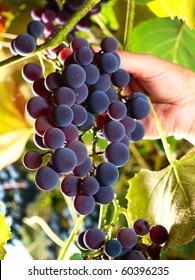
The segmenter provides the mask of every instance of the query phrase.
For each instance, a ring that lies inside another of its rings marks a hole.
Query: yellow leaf
[[[0,170],[5,167],[5,166],[14,162],[19,159],[22,153],[29,138],[32,134],[32,128],[23,128],[19,129],[15,129],[14,131],[10,132],[0,135]]]
[[[10,229],[8,225],[5,221],[5,217],[1,214],[0,215],[0,260],[3,260],[6,253],[5,249],[3,247],[4,245],[11,237]]]
[[[165,10],[163,6],[160,1],[161,0],[156,0],[149,2],[147,5],[152,12],[157,16],[160,18],[169,17],[169,14]]]

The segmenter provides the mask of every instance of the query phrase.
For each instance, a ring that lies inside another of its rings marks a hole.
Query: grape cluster
[[[113,238],[111,238],[101,229],[94,227],[81,232],[78,236],[77,243],[83,254],[83,257],[89,258],[102,259],[132,260],[160,259],[161,245],[167,241],[168,237],[168,233],[165,227],[161,225],[157,225],[150,227],[148,221],[143,219],[139,219],[134,222],[133,228],[124,227],[116,231]],[[147,245],[142,242],[142,238],[144,235],[148,235],[151,243],[150,245]]]
[[[41,67],[35,63],[27,63],[22,70],[22,74],[25,80],[31,83],[34,96],[27,101],[26,108],[27,113],[35,120],[34,125],[35,132],[34,141],[38,148],[45,150],[42,154],[36,150],[29,151],[24,155],[23,160],[25,167],[31,170],[36,170],[35,181],[38,187],[43,190],[53,190],[61,177],[60,191],[64,194],[72,198],[75,210],[81,215],[88,215],[94,210],[96,203],[105,205],[111,203],[114,198],[113,186],[119,178],[119,168],[127,163],[130,157],[129,147],[130,141],[140,141],[144,135],[144,126],[136,120],[146,118],[150,112],[149,103],[144,94],[138,92],[126,99],[121,90],[130,82],[130,76],[128,72],[120,67],[120,58],[117,53],[118,47],[118,41],[111,37],[105,37],[101,43],[101,51],[94,53],[90,47],[88,41],[83,38],[74,38],[69,48],[65,48],[69,53],[64,60],[62,70],[50,73],[44,79]],[[96,157],[95,144],[95,138],[103,138],[107,140],[108,144],[104,152],[105,161],[96,165],[92,159]],[[94,140],[91,156],[83,141],[82,136],[91,129],[94,134]],[[43,156],[49,156],[49,160],[43,164]]]
[[[82,5],[87,1],[85,0],[68,0],[60,7],[55,0],[48,0],[46,5],[44,7],[40,6],[36,7],[31,11],[31,15],[32,19],[27,26],[27,33],[18,35],[11,43],[10,47],[10,51],[15,55],[27,56],[34,52],[36,48],[36,40],[41,37],[45,41],[49,40],[53,35],[63,27],[74,14],[75,12],[79,10]],[[78,32],[82,30],[87,31],[91,28],[92,24],[90,17],[100,12],[102,5],[106,4],[109,0],[102,0],[91,9],[77,24],[72,31],[68,34],[66,39],[70,42],[75,37]],[[45,54],[51,59],[55,59],[58,53],[64,48],[65,44],[61,43],[60,45],[52,49],[48,49]]]
[[[20,231],[22,224],[23,218],[27,216],[27,210],[30,205],[38,198],[39,192],[32,181],[30,181],[28,177],[26,172],[22,171],[14,165],[11,165],[4,169],[0,173],[0,200],[1,210],[6,217],[9,224],[11,228],[12,237],[20,239]]]

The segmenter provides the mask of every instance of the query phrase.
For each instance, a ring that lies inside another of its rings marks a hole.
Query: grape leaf
[[[75,253],[69,257],[69,260],[83,260],[83,258],[81,254],[79,253]]]
[[[128,204],[127,210],[131,222],[132,222],[139,218],[144,218],[148,220],[151,225],[157,224],[161,224],[166,227],[169,232],[169,238],[165,244],[164,249],[189,243],[191,241],[195,238],[195,184],[194,186],[195,178],[195,147],[192,150],[179,160],[172,167],[171,165],[160,171],[156,171],[142,170],[129,180],[129,188],[126,197]]]
[[[6,252],[4,248],[3,247],[4,245],[11,237],[10,229],[8,225],[5,221],[5,217],[1,214],[0,215],[0,260],[3,260],[6,254]]]
[[[148,20],[141,23],[134,28],[132,35],[132,51],[136,52],[153,54],[153,55],[172,61],[192,70],[195,70],[195,50],[194,46],[195,36],[195,30],[190,30],[188,26],[175,19],[174,21],[169,18],[153,18]]]
[[[177,17],[182,20],[187,23],[186,24],[190,26],[190,28],[195,28],[195,16],[194,18],[195,10],[195,0],[187,0],[183,1],[179,0],[160,0],[164,8],[169,14],[171,18]]]

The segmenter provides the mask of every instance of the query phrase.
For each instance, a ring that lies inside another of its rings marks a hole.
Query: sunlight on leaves
[[[0,215],[0,260],[3,260],[6,254],[6,252],[4,248],[3,247],[6,242],[11,238],[10,228],[9,225],[5,222],[5,218],[1,213]]]
[[[158,17],[160,18],[163,17],[169,17],[169,14],[167,13],[159,0],[155,0],[153,1],[148,3],[147,5],[152,12]]]
[[[128,214],[131,222],[132,222],[139,218],[144,218],[148,220],[151,225],[157,224],[161,224],[166,227],[170,234],[168,241],[165,244],[165,249],[179,245],[187,244],[195,238],[195,188],[194,184],[195,180],[195,148],[194,148],[176,163],[175,167],[169,166],[158,172],[146,170],[142,170],[129,181],[129,188],[126,197],[128,201]]]

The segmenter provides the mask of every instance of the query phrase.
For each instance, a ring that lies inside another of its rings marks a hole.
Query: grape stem
[[[58,260],[62,260],[64,259],[67,252],[70,246],[73,241],[75,236],[77,233],[77,232],[85,217],[84,215],[80,215],[76,222],[76,223],[73,230],[72,231],[68,239],[64,241],[64,243],[60,251],[58,258]]]
[[[124,40],[124,47],[123,49],[127,51],[131,51],[132,45],[132,34],[134,22],[135,12],[135,0],[127,0],[127,6],[126,21],[125,25]]]
[[[65,39],[68,33],[73,30],[74,26],[91,10],[94,5],[100,2],[100,0],[87,0],[81,7],[70,19],[64,26],[64,27],[57,32],[51,39],[44,43],[38,46],[34,52],[30,55],[28,57],[24,56],[18,56],[20,55],[13,56],[4,60],[0,62],[0,67],[4,67],[21,61],[31,57],[47,49],[56,47],[58,45],[62,43]]]

